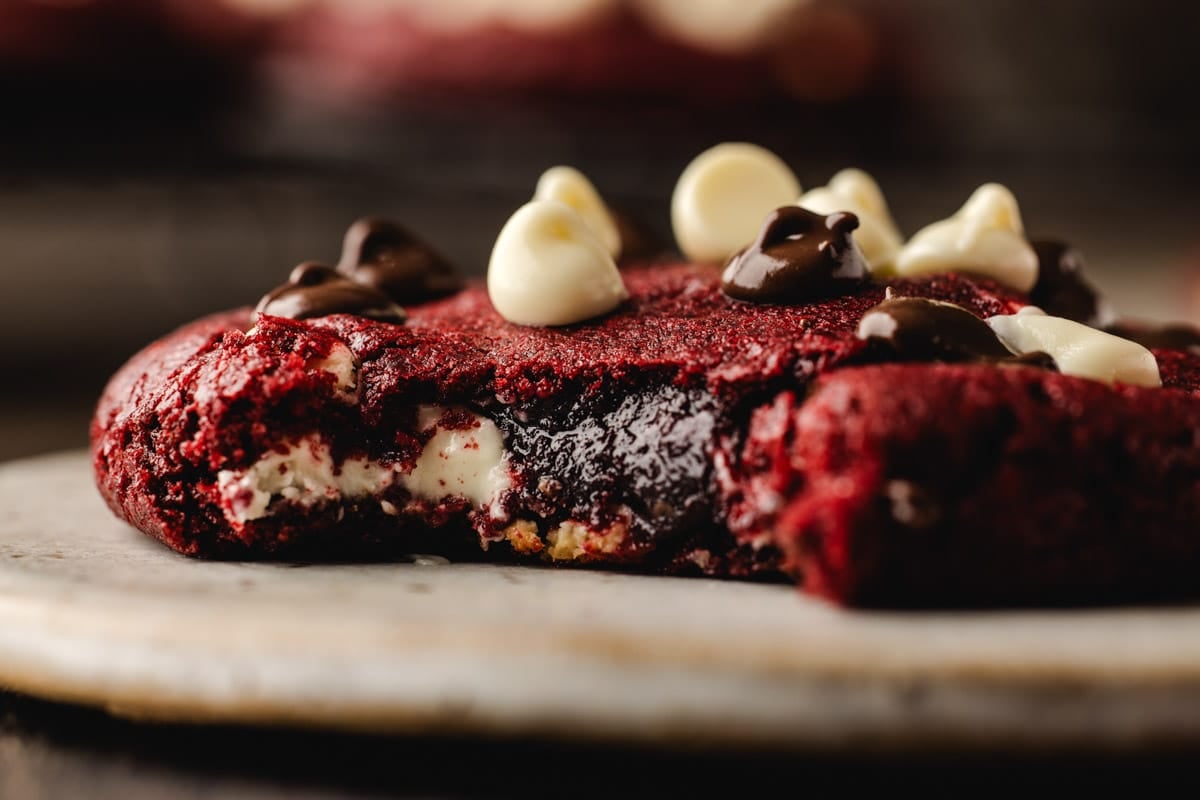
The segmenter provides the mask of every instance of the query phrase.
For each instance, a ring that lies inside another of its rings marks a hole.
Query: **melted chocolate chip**
[[[960,306],[945,302],[915,297],[890,297],[864,313],[857,335],[867,340],[879,359],[897,361],[984,362],[1031,366],[1056,370],[1053,359],[1046,353],[1038,352],[1015,356],[1006,348],[986,322]]]
[[[1164,349],[1183,350],[1191,348],[1200,348],[1200,329],[1184,324],[1173,324],[1158,326],[1127,323],[1116,323],[1103,328],[1106,332],[1135,342],[1149,349]]]
[[[869,278],[866,262],[851,233],[859,224],[856,216],[846,211],[824,216],[796,206],[778,208],[768,216],[756,240],[731,259],[724,272],[721,288],[730,297],[751,302],[778,304],[800,303],[852,292]]]
[[[1099,324],[1102,314],[1102,304],[1098,292],[1084,277],[1084,259],[1079,251],[1062,242],[1050,240],[1031,241],[1039,262],[1037,283],[1030,293],[1031,302],[1051,315],[1065,318],[1091,325]]]
[[[403,323],[406,318],[404,310],[391,301],[387,295],[366,285],[351,280],[328,266],[307,262],[296,267],[289,276],[288,282],[274,289],[261,299],[255,309],[258,313],[295,319],[306,319],[341,313],[357,315],[390,322]]]
[[[463,288],[463,281],[455,273],[449,262],[423,242],[395,223],[377,218],[364,218],[353,223],[345,235],[342,253],[337,270],[353,280],[381,291],[397,303],[412,305],[452,294]]]

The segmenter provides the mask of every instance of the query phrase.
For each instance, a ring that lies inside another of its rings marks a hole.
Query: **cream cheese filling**
[[[461,496],[496,519],[503,515],[498,503],[512,483],[503,436],[493,421],[474,414],[475,426],[468,428],[446,428],[440,423],[448,409],[433,405],[420,407],[418,421],[422,432],[434,431],[409,471],[362,457],[351,457],[336,465],[329,446],[317,433],[302,436],[267,454],[245,470],[220,470],[216,481],[226,518],[239,525],[272,515],[272,505],[280,499],[308,507],[323,502],[341,502],[369,497],[395,485],[403,486],[417,500],[433,502]]]

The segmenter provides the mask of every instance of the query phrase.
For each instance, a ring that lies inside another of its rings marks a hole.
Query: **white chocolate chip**
[[[954,216],[934,223],[917,232],[895,257],[896,274],[907,277],[940,272],[961,271],[985,276],[1021,291],[1030,291],[1038,279],[1038,260],[1036,254],[1025,238],[1018,205],[1010,191],[1001,185],[992,183],[980,186]]]
[[[338,391],[352,394],[357,388],[359,366],[350,348],[343,343],[337,341],[324,358],[314,360],[306,365],[306,369],[321,371],[330,373],[335,378],[335,386]]]
[[[860,224],[853,235],[873,272],[886,271],[891,265],[902,244],[902,238],[894,221],[878,184],[869,174],[859,169],[849,168],[838,172],[827,185],[810,190],[800,197],[796,204],[814,212],[827,215],[847,210],[857,216]]]
[[[578,213],[562,203],[551,200],[533,200],[516,211],[502,229],[494,245],[488,268],[487,283],[490,298],[497,311],[507,320],[516,324],[542,326],[568,325],[607,313],[629,296],[616,265],[605,247]]]
[[[674,235],[681,250],[690,259],[701,262],[722,262],[754,240],[767,214],[779,207],[793,204],[800,191],[800,185],[789,167],[770,151],[749,143],[723,143],[701,153],[683,171],[674,190],[671,210]]]
[[[606,247],[611,257],[615,259],[619,256],[622,245],[618,229],[607,206],[589,179],[577,169],[567,166],[555,166],[543,173],[537,184],[533,199],[544,200],[555,200],[568,206],[579,214]]]
[[[1060,371],[1064,374],[1110,383],[1121,383],[1147,387],[1162,386],[1156,359],[1148,349],[1134,342],[1067,319],[1047,315],[1039,309],[1027,307],[1015,314],[989,317],[987,322],[1004,345],[1017,355],[1041,351],[1053,357]]]

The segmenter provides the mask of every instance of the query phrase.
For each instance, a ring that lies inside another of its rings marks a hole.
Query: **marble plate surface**
[[[1129,747],[1200,741],[1200,607],[974,613],[868,613],[839,610],[806,598],[789,587],[440,562],[323,566],[201,562],[178,556],[113,519],[93,488],[87,454],[71,452],[0,465],[0,685],[35,695],[104,707],[117,714],[159,720],[291,725],[364,730],[592,738],[626,742],[818,748]]]

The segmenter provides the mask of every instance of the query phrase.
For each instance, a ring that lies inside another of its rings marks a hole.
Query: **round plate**
[[[93,488],[87,454],[69,453],[0,465],[0,685],[41,696],[103,706],[119,714],[166,720],[309,725],[353,729],[589,737],[631,741],[838,748],[863,745],[929,747],[1084,745],[1113,746],[1200,740],[1200,608],[1174,608],[986,613],[869,613],[844,611],[807,599],[790,587],[486,565],[453,565],[419,557],[412,563],[321,566],[203,562],[180,557],[114,519]]]

